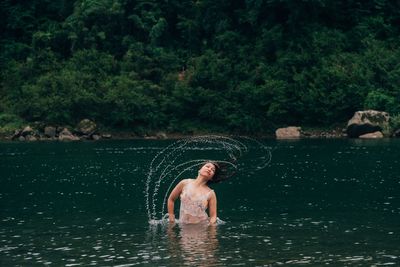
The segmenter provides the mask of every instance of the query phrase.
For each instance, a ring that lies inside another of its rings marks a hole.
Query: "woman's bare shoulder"
[[[214,190],[207,186],[207,193],[209,196],[214,195],[215,197],[215,193]]]
[[[181,180],[180,184],[182,184],[184,186],[188,184],[189,183],[195,179],[193,179],[187,178],[189,179],[185,179]]]

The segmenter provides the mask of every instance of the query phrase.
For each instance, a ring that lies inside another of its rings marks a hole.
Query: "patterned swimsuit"
[[[211,190],[207,193],[203,195],[197,196],[194,194],[193,183],[192,179],[187,185],[185,185],[180,196],[181,200],[179,222],[181,223],[192,224],[204,222],[208,222],[208,216],[206,212],[210,195],[213,190]]]

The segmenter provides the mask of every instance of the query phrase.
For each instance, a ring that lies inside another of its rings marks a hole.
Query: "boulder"
[[[376,132],[360,135],[359,138],[368,139],[375,139],[382,138],[384,137],[382,133],[383,132],[377,131]]]
[[[156,138],[159,139],[164,139],[164,140],[168,138],[167,134],[164,132],[159,132],[157,133],[156,134]]]
[[[58,140],[59,139],[61,141],[76,141],[80,140],[80,138],[74,135],[66,128],[64,128],[59,134]]]
[[[392,135],[394,137],[400,137],[400,129],[398,129],[394,131]]]
[[[44,129],[44,135],[47,137],[52,138],[56,136],[56,128],[51,126],[46,126]]]
[[[22,130],[21,135],[25,137],[25,136],[29,135],[33,135],[34,134],[34,130],[29,126],[27,126]]]
[[[61,126],[57,126],[56,129],[56,135],[60,134],[60,131],[61,133],[64,129],[65,128]]]
[[[97,128],[97,124],[92,121],[88,119],[83,119],[83,120],[79,122],[76,128],[76,132],[83,135],[91,135],[96,132]]]
[[[72,135],[71,136],[67,135],[60,135],[58,138],[58,140],[63,141],[79,141],[80,139],[79,137]]]
[[[96,134],[93,134],[92,137],[92,139],[96,141],[101,139],[101,136]]]
[[[275,133],[277,139],[291,139],[300,138],[301,134],[301,127],[289,126],[291,127],[282,128],[278,128]]]
[[[38,140],[43,141],[58,140],[54,137],[50,138],[45,136],[46,135],[40,135],[38,139]]]
[[[112,137],[112,135],[110,134],[102,134],[101,137],[105,139],[111,139]]]
[[[91,140],[91,136],[86,135],[82,135],[78,137],[82,140]]]
[[[37,141],[38,140],[37,137],[36,137],[33,135],[27,135],[25,138],[26,141]]]
[[[12,134],[11,140],[15,140],[19,138],[21,136],[22,130],[15,130],[13,136]]]
[[[364,111],[359,111],[355,112],[352,118],[348,122],[346,131],[349,137],[358,137],[365,134],[369,133],[373,133],[379,131],[381,131],[389,126],[389,121],[390,115],[386,112],[371,110],[366,110]]]
[[[25,137],[21,135],[21,136],[18,137],[18,140],[21,141],[25,141]]]
[[[59,133],[59,135],[72,135],[71,131],[68,130],[68,128],[63,128]]]

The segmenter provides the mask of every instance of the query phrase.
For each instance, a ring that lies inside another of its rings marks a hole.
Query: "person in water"
[[[210,189],[208,185],[212,183],[216,183],[222,180],[221,169],[218,163],[210,161],[205,163],[198,172],[198,175],[196,179],[185,179],[178,183],[169,196],[168,201],[168,208],[169,220],[171,223],[175,222],[174,205],[176,199],[180,196],[181,202],[179,219],[179,223],[192,224],[208,222],[211,224],[215,224],[217,220],[217,199],[214,190]],[[205,213],[208,207],[209,216]]]

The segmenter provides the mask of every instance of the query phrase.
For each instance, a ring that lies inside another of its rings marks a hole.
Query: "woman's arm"
[[[217,219],[217,200],[215,192],[213,191],[210,196],[209,203],[208,202],[209,208],[210,224],[215,224]]]
[[[171,222],[175,222],[174,208],[174,204],[175,200],[179,197],[187,181],[188,180],[182,180],[182,181],[178,183],[172,191],[170,195],[169,195],[167,207],[168,206],[169,221]]]

